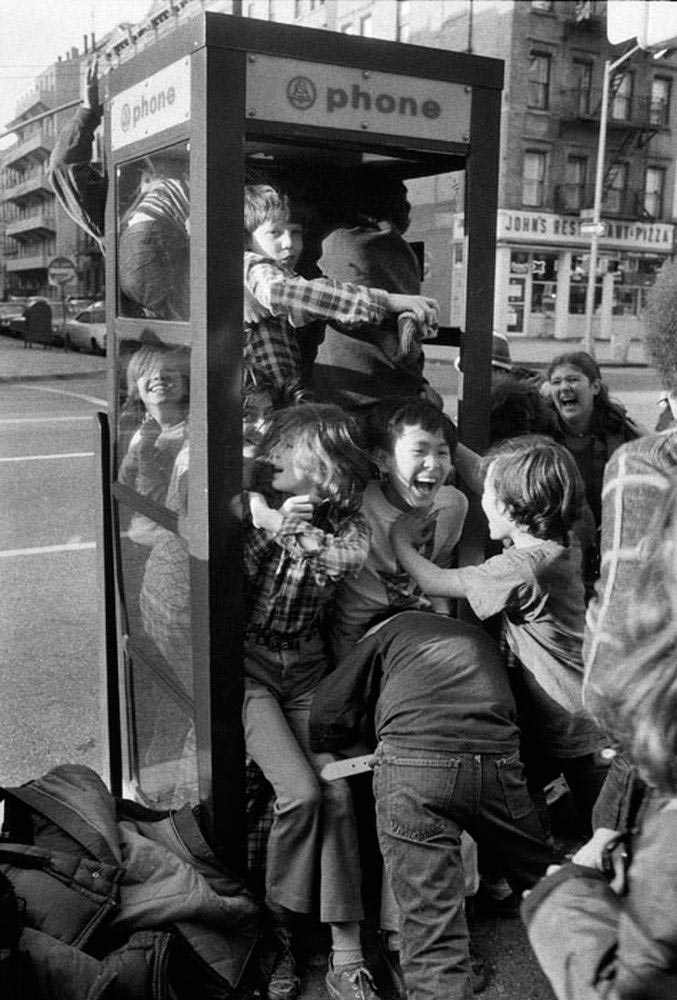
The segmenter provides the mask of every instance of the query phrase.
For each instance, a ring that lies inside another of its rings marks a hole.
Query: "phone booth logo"
[[[289,82],[286,89],[287,97],[290,104],[294,107],[300,110],[306,110],[310,108],[315,104],[317,97],[317,90],[313,82],[307,76],[295,76]]]

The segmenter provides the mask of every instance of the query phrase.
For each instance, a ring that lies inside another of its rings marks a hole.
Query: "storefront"
[[[501,210],[497,213],[497,261],[495,323],[496,331],[528,337],[580,338],[585,332],[585,308],[590,256],[590,238],[580,234],[581,219],[573,217],[544,213]],[[594,305],[593,336],[600,339],[621,338],[640,338],[642,334],[642,316],[648,293],[662,265],[674,251],[674,228],[672,224],[636,221],[604,220],[605,234],[600,238]]]

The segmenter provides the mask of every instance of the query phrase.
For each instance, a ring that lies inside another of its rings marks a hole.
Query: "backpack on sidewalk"
[[[125,928],[111,918],[120,916],[120,888],[127,870],[116,837],[116,804],[97,775],[78,765],[64,765],[40,780],[15,788],[0,788],[0,801],[5,800],[5,820],[0,838],[0,904],[3,910],[0,928],[0,996],[5,1000],[195,1000],[225,1000],[235,992],[217,965],[211,965],[200,952],[199,926],[189,927],[198,936],[192,940],[180,924]],[[94,791],[107,811],[102,817],[88,812],[91,801],[84,796],[82,808],[56,793],[61,775],[73,785]],[[245,964],[257,936],[250,932],[245,951],[234,932],[235,952]],[[215,931],[207,927],[207,944],[213,949]]]

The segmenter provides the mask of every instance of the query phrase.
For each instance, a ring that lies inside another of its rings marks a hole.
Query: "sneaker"
[[[291,946],[291,935],[284,929],[278,926],[274,931],[276,949],[265,990],[267,1000],[295,1000],[299,993],[300,987],[300,979],[297,974],[295,961]]]
[[[363,964],[345,966],[335,970],[330,956],[328,970],[325,981],[330,1000],[379,1000],[371,974]]]

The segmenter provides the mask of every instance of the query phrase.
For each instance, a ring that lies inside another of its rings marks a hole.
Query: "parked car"
[[[18,338],[22,338],[25,327],[24,312],[26,301],[18,301],[16,302],[4,302],[0,303],[0,333],[7,336]]]
[[[94,354],[106,354],[105,302],[99,301],[91,304],[71,318],[67,318],[64,324],[57,323],[57,330],[64,336],[64,345],[66,349],[88,351]]]

